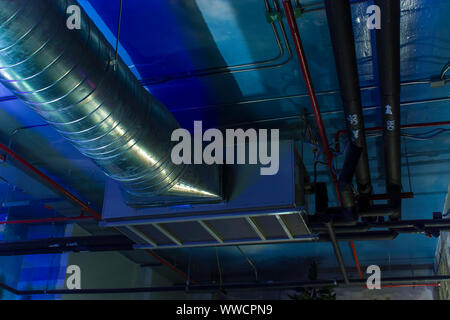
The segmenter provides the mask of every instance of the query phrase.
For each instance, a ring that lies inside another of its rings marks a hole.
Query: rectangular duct
[[[158,248],[193,246],[210,246],[217,245],[297,241],[311,240],[312,236],[307,224],[304,185],[307,179],[302,161],[295,146],[292,141],[280,141],[279,173],[275,175],[260,175],[260,165],[224,165],[224,186],[225,200],[219,203],[140,208],[132,208],[126,205],[117,182],[110,180],[106,186],[103,213],[101,225],[118,227],[141,247]]]

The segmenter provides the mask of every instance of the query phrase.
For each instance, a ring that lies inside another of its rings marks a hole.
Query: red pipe
[[[319,108],[312,81],[301,40],[292,5],[290,0],[283,0],[283,4],[286,15],[296,50],[302,72],[312,107],[324,151],[330,170],[331,175],[335,188],[339,202],[341,204],[341,199],[336,175],[333,171],[333,166],[332,161],[333,155],[330,150],[325,130]]]
[[[189,279],[187,275],[183,272],[158,255],[153,251],[149,249],[146,249],[147,252],[157,259],[163,264],[184,278],[189,281],[189,283],[196,285],[198,284],[197,282],[191,279]]]
[[[450,125],[450,121],[438,121],[440,122],[421,123],[409,124],[400,126],[401,129],[409,129],[424,128],[442,126]],[[348,130],[341,130],[337,131],[334,137],[335,143],[335,150],[336,152],[340,152],[340,146],[339,139],[340,141],[340,136],[348,132],[346,131]],[[381,127],[374,127],[370,128],[366,128],[365,131],[368,132],[374,132],[381,131],[384,129]]]
[[[339,203],[342,207],[342,201],[339,190],[337,177],[333,169],[332,160],[334,156],[330,151],[328,141],[319,108],[316,96],[314,90],[311,77],[309,71],[296,20],[290,0],[283,0],[283,4],[286,15],[294,43],[305,82],[310,100],[322,143],[324,152],[327,159],[328,165]],[[362,280],[362,274],[355,247],[353,241],[350,241],[355,261],[359,274]]]
[[[294,43],[305,82],[317,125],[322,143],[325,155],[327,159],[330,171],[337,195],[339,203],[342,205],[342,203],[339,191],[337,178],[333,171],[332,162],[333,155],[330,151],[326,134],[317,101],[305,56],[296,20],[290,0],[283,0],[283,4],[286,15]],[[402,126],[402,128],[415,128],[431,126],[446,125],[450,124],[450,122],[434,122],[436,123],[408,125]],[[353,254],[359,275],[362,280],[363,277],[361,269],[355,247],[353,241],[350,241]],[[410,284],[406,284],[402,285],[387,285],[381,287],[404,287],[427,286],[439,286],[439,284],[424,284],[420,285]],[[341,130],[336,133],[335,138],[336,151],[338,152],[339,144],[339,135],[347,132],[347,131]],[[369,128],[364,131],[375,131],[382,130],[382,128]]]
[[[438,121],[440,122],[421,123],[402,125],[399,127],[402,129],[408,129],[423,128],[450,125],[450,121]],[[340,146],[339,139],[340,141],[340,136],[347,133],[347,130],[340,130],[336,132],[334,137],[335,143],[335,151],[340,153]],[[357,267],[361,280],[363,277],[354,245],[351,243],[353,254]],[[381,127],[374,127],[372,128],[366,128],[365,131],[370,132],[382,131],[384,129]],[[419,286],[419,285],[394,285],[390,286],[382,286],[385,287],[410,287]],[[413,194],[406,193],[402,193],[402,197],[408,198],[413,196]],[[432,284],[428,286],[439,286],[439,284]],[[423,286],[427,285],[420,285]],[[379,199],[374,199],[377,200]]]
[[[315,118],[325,155],[327,160],[339,203],[342,205],[337,178],[333,170],[332,161],[333,155],[330,150],[323,122],[318,105],[317,99],[314,90],[311,77],[309,71],[296,20],[290,0],[283,0],[283,4],[286,15],[292,36],[305,82]],[[361,269],[355,247],[353,241],[350,241],[350,243],[357,268],[361,279],[363,278]],[[336,151],[339,152],[337,149],[339,145],[339,135],[348,131],[341,130],[335,135],[336,147]],[[366,129],[366,131],[374,131],[374,128],[370,129]],[[402,285],[405,286],[417,286],[415,285]],[[444,123],[440,123],[441,126]],[[412,129],[412,126],[408,127]]]
[[[6,154],[15,159],[15,160],[41,178],[63,194],[66,198],[76,203],[84,210],[99,220],[101,220],[101,215],[94,210],[59,184],[46,175],[28,162],[22,158],[8,147],[1,143],[0,144],[0,150],[3,150]]]
[[[363,279],[363,276],[359,262],[355,247],[353,241],[350,242],[350,243],[352,251],[355,261],[360,278],[361,279]]]
[[[28,162],[2,143],[0,143],[0,150],[2,150],[7,154],[29,170],[38,176],[51,185],[59,191],[68,199],[78,204],[82,208],[83,212],[89,212],[93,217],[86,217],[81,216],[76,218],[68,218],[64,217],[35,220],[9,221],[4,222],[0,224],[14,224],[25,223],[50,222],[59,219],[56,221],[65,221],[60,219],[81,220],[86,219],[94,217],[94,218],[101,221],[101,215],[92,208],[86,204],[81,200],[71,193],[62,186],[53,180],[41,171]],[[196,282],[188,278],[186,274],[152,251],[151,250],[147,250],[154,258],[171,269],[194,285]]]
[[[305,82],[310,100],[322,143],[325,155],[326,156],[330,172],[340,206],[342,205],[342,201],[339,190],[337,177],[334,172],[332,163],[333,155],[330,151],[328,141],[319,108],[316,96],[313,87],[312,81],[306,60],[296,20],[290,0],[283,0],[283,5],[294,42],[299,61]],[[362,274],[355,247],[353,241],[350,241],[356,265],[361,278],[362,280]]]

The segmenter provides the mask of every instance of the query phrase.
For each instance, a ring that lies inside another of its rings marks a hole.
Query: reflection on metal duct
[[[48,0],[38,1],[16,0],[0,0],[0,81],[28,106],[37,112],[81,152],[93,160],[110,177],[120,183],[130,205],[160,205],[166,203],[207,202],[221,200],[220,166],[174,165],[169,157],[172,147],[171,132],[180,126],[170,112],[146,91],[120,58],[114,71],[115,51],[87,15],[81,9],[81,29],[72,31],[65,25],[69,16],[66,12],[68,6],[78,4],[72,0]]]

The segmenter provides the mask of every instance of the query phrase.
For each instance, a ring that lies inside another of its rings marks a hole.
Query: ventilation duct
[[[86,14],[81,9],[81,28],[72,30],[67,27],[67,8],[71,5],[77,5],[77,1],[49,0],[36,1],[20,0],[0,0],[0,81],[27,105],[38,113],[81,152],[102,168],[106,175],[119,182],[129,205],[155,205],[179,203],[216,201],[221,200],[220,166],[174,165],[169,157],[172,147],[171,132],[179,126],[173,115],[144,88],[120,58],[115,65],[115,51]]]

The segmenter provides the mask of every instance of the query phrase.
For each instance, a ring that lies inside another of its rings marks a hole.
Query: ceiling
[[[311,146],[301,143],[305,122],[315,127],[308,98],[286,20],[274,24],[276,32],[266,18],[264,0],[124,0],[120,31],[120,55],[151,93],[170,109],[183,127],[191,128],[194,120],[202,120],[205,127],[279,127],[285,136],[297,138],[308,172],[312,173],[313,155]],[[450,86],[431,88],[428,80],[440,75],[441,69],[450,59],[450,30],[447,25],[450,0],[401,0],[401,78],[402,124],[448,120],[450,116]],[[50,127],[41,125],[45,122],[10,94],[6,89],[0,88],[0,138],[3,143],[10,143],[14,150],[100,210],[102,203],[105,178],[89,159],[85,158]],[[414,191],[415,198],[403,200],[403,218],[408,219],[430,219],[433,212],[442,210],[450,178],[450,135],[445,133],[428,140],[404,139],[402,147],[403,191]],[[301,1],[307,11],[297,21],[329,141],[333,141],[334,134],[345,126],[343,111],[326,17],[322,1]],[[260,277],[270,281],[301,276],[306,261],[317,260],[322,267],[336,268],[336,262],[330,243],[299,243],[252,246],[242,248],[258,268]],[[365,27],[366,9],[373,1],[352,1],[352,13],[359,75],[366,127],[380,126],[381,114],[378,104],[377,67],[373,56],[374,34]],[[225,278],[252,278],[254,272],[237,247],[180,249],[160,251],[163,256],[184,270],[190,262],[193,279],[208,280],[217,276],[217,255],[219,255]],[[393,241],[362,241],[356,243],[361,264],[433,264],[437,240],[419,235],[403,234]],[[0,175],[10,183],[0,183],[0,191],[7,201],[22,199],[40,200],[44,202],[61,196],[40,186],[20,170],[6,163],[0,165]],[[119,0],[81,0],[81,4],[111,43],[115,44],[118,22]],[[373,186],[376,193],[384,193],[384,174],[381,137],[372,137],[367,140]],[[12,208],[9,213],[19,217],[39,216],[47,213],[31,208]],[[329,182],[330,203],[338,204],[326,168],[319,168],[318,181]],[[75,210],[71,204],[59,199],[52,214],[70,214]],[[354,264],[350,248],[347,243],[341,243],[344,259],[349,266]],[[148,259],[143,252],[127,254],[137,261]],[[87,225],[93,233],[111,232]],[[407,133],[419,134],[429,129],[413,129]],[[13,133],[16,128],[38,126]],[[335,165],[339,169],[343,162],[340,158]]]

